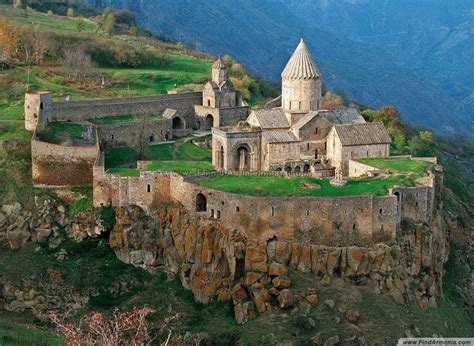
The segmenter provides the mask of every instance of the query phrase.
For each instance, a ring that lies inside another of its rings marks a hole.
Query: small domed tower
[[[304,114],[310,111],[320,109],[322,102],[322,84],[320,72],[307,46],[302,38],[299,44],[288,62],[281,75],[282,79],[282,106],[286,113],[291,125],[302,117],[297,114]]]
[[[221,58],[219,58],[213,63],[212,68],[212,81],[218,85],[219,85],[224,81],[226,80],[226,73],[225,75],[226,68],[225,64],[222,62]]]

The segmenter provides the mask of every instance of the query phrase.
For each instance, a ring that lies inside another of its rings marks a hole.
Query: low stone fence
[[[349,160],[348,171],[349,178],[350,177],[360,177],[364,175],[371,176],[381,171],[380,169],[375,167],[352,160]]]

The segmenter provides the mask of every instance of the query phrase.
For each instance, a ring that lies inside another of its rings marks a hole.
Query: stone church
[[[240,122],[235,126],[213,126],[212,131],[212,161],[216,169],[230,171],[268,171],[307,172],[316,173],[335,168],[347,172],[348,160],[366,157],[388,157],[391,139],[382,123],[367,123],[356,108],[344,108],[329,110],[323,109],[322,98],[322,83],[321,74],[305,42],[302,38],[282,73],[282,94],[278,101],[272,103],[275,107],[252,111],[246,120]],[[216,87],[212,84],[204,88],[209,90]]]

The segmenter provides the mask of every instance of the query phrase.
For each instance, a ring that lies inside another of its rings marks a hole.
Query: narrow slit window
[[[147,192],[150,193],[151,191],[151,184],[147,184]]]

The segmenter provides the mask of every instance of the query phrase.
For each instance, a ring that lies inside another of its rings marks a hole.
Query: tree
[[[50,320],[55,326],[57,333],[63,336],[67,345],[119,345],[123,344],[138,345],[149,344],[152,340],[149,330],[149,325],[146,318],[149,314],[154,313],[152,309],[145,307],[140,309],[135,308],[128,312],[121,313],[115,310],[112,316],[99,312],[92,312],[82,317],[78,323],[74,322],[66,322],[66,318],[61,318],[55,313],[50,313]]]
[[[433,136],[432,132],[428,131],[421,131],[419,134],[408,141],[409,146],[413,155],[422,157],[431,156],[436,156],[438,153],[435,144],[433,140]]]
[[[102,28],[105,33],[109,36],[111,36],[113,33],[115,25],[115,17],[113,12],[108,12],[110,13],[106,14],[103,20]]]
[[[71,18],[75,16],[75,13],[73,8],[71,7],[70,6],[67,10],[67,17],[70,17]]]
[[[234,63],[234,61],[232,57],[226,54],[222,59],[223,63],[228,67],[226,68],[231,68]]]
[[[20,9],[26,9],[27,5],[27,1],[25,0],[14,0],[13,3],[13,7]]]
[[[323,100],[323,104],[322,108],[327,109],[334,109],[341,108],[343,105],[343,101],[342,97],[329,91],[324,95]]]
[[[76,19],[76,28],[78,32],[82,32],[85,28],[85,22],[83,18],[80,17]]]
[[[61,65],[68,75],[71,80],[81,82],[85,81],[86,78],[94,73],[96,65],[92,60],[90,56],[85,51],[83,47],[74,47],[72,48],[68,48],[64,50],[63,57],[61,61]]]

